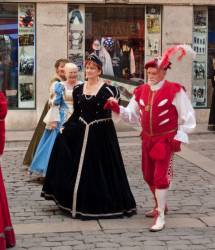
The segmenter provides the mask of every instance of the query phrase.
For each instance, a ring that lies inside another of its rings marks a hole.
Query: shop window
[[[144,77],[144,40],[145,32],[144,34],[145,26],[145,6],[101,6],[99,7],[86,7],[86,19],[85,54],[87,55],[93,52],[99,56],[103,63],[103,71],[104,77],[112,79],[112,77],[116,80],[125,81],[143,81]]]
[[[8,4],[0,4],[0,89],[6,94],[8,102],[8,106],[10,109],[25,108],[35,108],[35,18],[34,20],[35,9],[34,4]]]
[[[112,83],[111,84],[118,86],[125,100],[128,101],[132,94],[134,87],[144,82],[144,61],[160,54],[161,50],[161,10],[160,6],[129,5],[78,5],[70,4],[68,16],[68,56],[71,61],[77,64],[81,72],[81,77],[84,78],[84,60],[89,54],[94,53],[98,55],[103,63],[103,79]]]

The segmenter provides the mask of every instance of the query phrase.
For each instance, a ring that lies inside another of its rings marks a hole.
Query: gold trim
[[[90,126],[96,123],[108,121],[113,119],[111,118],[107,118],[95,120],[89,123],[87,123],[81,116],[78,120],[84,123],[86,127],[85,131],[83,144],[82,147],[80,159],[78,168],[78,172],[77,175],[74,189],[73,194],[72,214],[73,217],[77,216],[76,215],[77,197],[77,194],[80,181],[81,175],[84,159],[87,143],[89,131]]]
[[[152,107],[154,99],[155,92],[152,92],[152,94],[150,102],[150,119],[149,117],[150,121],[150,135],[153,135],[152,122],[152,112],[153,108]]]
[[[151,134],[146,132],[147,131],[142,131],[142,133],[148,136],[160,136],[165,135],[170,133],[175,132],[177,131],[177,127],[176,129],[174,129],[161,133],[156,134],[156,133]]]
[[[135,207],[128,210],[124,210],[119,212],[114,213],[110,213],[104,214],[103,213],[99,214],[83,213],[84,212],[75,211],[75,214],[84,215],[82,216],[87,216],[91,217],[90,216],[95,218],[100,217],[106,217],[111,216],[122,215],[126,213],[131,213],[137,210],[137,208]],[[59,204],[58,200],[56,199],[54,195],[50,194],[46,194],[43,190],[42,192],[43,196],[44,197],[49,199],[51,197],[54,201],[58,207],[71,213],[72,214],[73,214],[73,210],[69,208],[67,208]]]

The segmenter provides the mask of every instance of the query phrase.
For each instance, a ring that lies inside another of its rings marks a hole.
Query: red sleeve
[[[133,94],[135,98],[136,101],[139,102],[140,97],[142,90],[143,84],[141,84],[141,85],[135,88],[133,92]]]
[[[6,117],[7,111],[7,102],[6,98],[2,92],[0,92],[0,120],[4,119]]]
[[[4,149],[5,139],[5,123],[4,119],[7,113],[7,102],[5,97],[3,93],[1,91],[0,93],[0,155],[2,155]]]

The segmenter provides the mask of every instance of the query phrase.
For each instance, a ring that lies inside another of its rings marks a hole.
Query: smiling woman
[[[111,113],[110,111],[103,108],[106,101],[111,97],[119,98],[119,92],[117,88],[113,86],[105,84],[100,78],[102,64],[99,58],[94,54],[87,59],[85,70],[87,81],[82,85],[76,86],[73,93],[74,107],[74,113],[64,125],[63,133],[57,136],[51,155],[42,193],[43,198],[54,200],[59,207],[71,213],[72,217],[84,219],[91,219],[130,216],[136,213],[136,206],[135,201],[130,189],[123,162]]]

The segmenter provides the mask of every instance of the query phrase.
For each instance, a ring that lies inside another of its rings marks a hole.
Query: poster
[[[85,9],[83,5],[81,5],[69,4],[68,11],[68,28],[69,26],[68,35],[68,57],[69,61],[77,65],[79,70],[78,78],[84,80],[84,66],[83,62],[84,62],[85,41]]]
[[[19,81],[18,94],[18,108],[35,108],[35,4],[19,4],[18,19],[19,17],[18,34],[19,41],[18,62],[18,66],[19,76],[18,83]]]
[[[192,73],[192,80],[193,84],[192,89],[192,98],[193,106],[196,107],[207,107],[207,60],[208,46],[207,42],[208,38],[207,24],[208,20],[207,13],[207,8],[203,7],[195,7],[194,9],[193,32],[193,48],[196,53],[197,53],[195,60],[193,60]]]
[[[207,50],[206,46],[207,44],[206,38],[207,40],[207,38],[205,34],[204,33],[200,33],[194,32],[193,35],[193,48],[196,53],[202,55],[202,54],[205,55]]]
[[[206,107],[206,86],[195,86],[194,84],[192,92],[192,97],[193,105],[196,107]]]
[[[32,46],[22,46],[24,47],[19,47],[19,75],[31,75],[31,77],[34,73],[34,47]]]
[[[160,33],[161,31],[161,23],[160,18],[161,20],[160,11],[160,7],[158,6],[153,6],[151,7],[147,6],[146,9],[146,21],[147,33]]]
[[[160,6],[148,6],[146,7],[145,24],[145,37],[146,35],[145,42],[145,62],[153,58],[158,57],[161,55],[161,10]]]
[[[205,61],[193,61],[193,80],[205,80],[206,78],[206,65]]]
[[[32,32],[32,33],[34,32],[35,20],[35,8],[34,4],[20,4],[19,7],[19,12],[18,16],[19,20],[19,31],[23,33]]]

